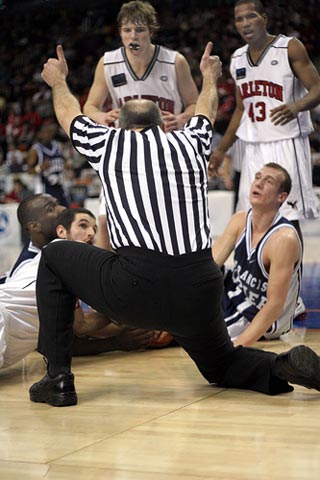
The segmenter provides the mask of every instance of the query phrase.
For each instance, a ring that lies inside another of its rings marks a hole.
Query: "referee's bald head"
[[[124,104],[120,111],[119,118],[119,124],[120,128],[131,130],[134,129],[142,129],[148,127],[157,126],[161,127],[163,123],[163,120],[161,112],[159,108],[153,101],[144,99],[132,99]]]

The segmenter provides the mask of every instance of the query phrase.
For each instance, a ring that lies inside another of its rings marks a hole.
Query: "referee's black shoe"
[[[59,407],[75,405],[77,402],[77,396],[74,384],[74,375],[71,373],[62,373],[53,378],[52,378],[47,374],[38,382],[32,385],[29,390],[30,400],[34,402],[46,403],[50,405]]]
[[[304,345],[300,345],[276,356],[274,362],[272,369],[272,374],[292,384],[297,384],[305,387],[311,389],[311,388],[320,391],[320,357],[310,348]]]

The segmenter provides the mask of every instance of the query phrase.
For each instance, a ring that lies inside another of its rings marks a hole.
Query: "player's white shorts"
[[[315,198],[312,185],[312,174],[310,146],[308,137],[298,137],[298,138],[282,140],[273,142],[257,143],[245,142],[245,152],[242,164],[239,191],[239,198],[236,210],[246,210],[250,209],[249,196],[250,188],[255,175],[266,163],[273,162],[278,164],[285,168],[291,176],[292,184],[292,189],[286,201],[280,209],[280,213],[289,220],[309,219],[313,219],[318,217]]]
[[[32,352],[37,349],[39,325],[38,318],[36,311],[36,308],[31,308],[29,313],[27,306],[20,311],[16,305],[9,305],[7,306],[0,302],[0,368],[6,368],[18,362]],[[28,322],[30,316],[30,324]]]
[[[232,165],[234,170],[238,172],[241,172],[242,167],[242,163],[245,151],[245,148],[246,142],[239,138],[238,138],[229,149],[227,153],[232,159]]]

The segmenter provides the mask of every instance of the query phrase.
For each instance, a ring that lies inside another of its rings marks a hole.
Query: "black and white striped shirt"
[[[147,128],[139,132],[98,125],[87,117],[79,116],[74,119],[71,128],[71,137],[75,148],[86,157],[101,179],[106,200],[109,231],[113,248],[128,246],[140,247],[172,255],[179,255],[211,248],[211,238],[207,196],[207,165],[212,137],[212,125],[205,116],[193,116],[183,130],[165,133],[158,127]]]

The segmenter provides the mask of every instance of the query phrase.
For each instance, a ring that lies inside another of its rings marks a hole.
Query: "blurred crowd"
[[[100,0],[83,1],[35,0],[26,1],[2,0],[0,7],[1,28],[0,36],[0,174],[27,172],[26,158],[31,147],[36,141],[41,126],[47,123],[55,123],[51,99],[51,91],[41,79],[42,65],[49,56],[55,56],[55,45],[62,42],[70,68],[69,85],[83,106],[93,79],[94,69],[98,60],[106,50],[113,50],[121,44],[115,20],[122,1],[107,2]],[[161,28],[156,38],[156,42],[179,51],[188,59],[196,84],[200,87],[199,60],[207,40],[213,41],[215,53],[219,55],[224,65],[223,74],[219,82],[220,104],[216,128],[217,134],[223,134],[234,109],[234,86],[229,74],[230,54],[242,44],[233,24],[233,1],[209,1],[197,2],[189,0],[188,4],[180,0],[170,1],[151,1],[157,11]],[[294,0],[290,1],[264,1],[269,16],[268,30],[273,33],[281,33],[297,36],[305,45],[312,60],[319,69],[320,62],[320,43],[318,39],[318,29],[320,22],[320,11],[317,0]],[[73,165],[72,175],[68,172],[68,184],[76,183],[87,166],[85,160],[77,156],[62,131],[58,129],[57,138],[62,144],[67,163]],[[320,185],[320,110],[312,112],[315,130],[310,139],[313,152],[314,170],[314,185]]]

